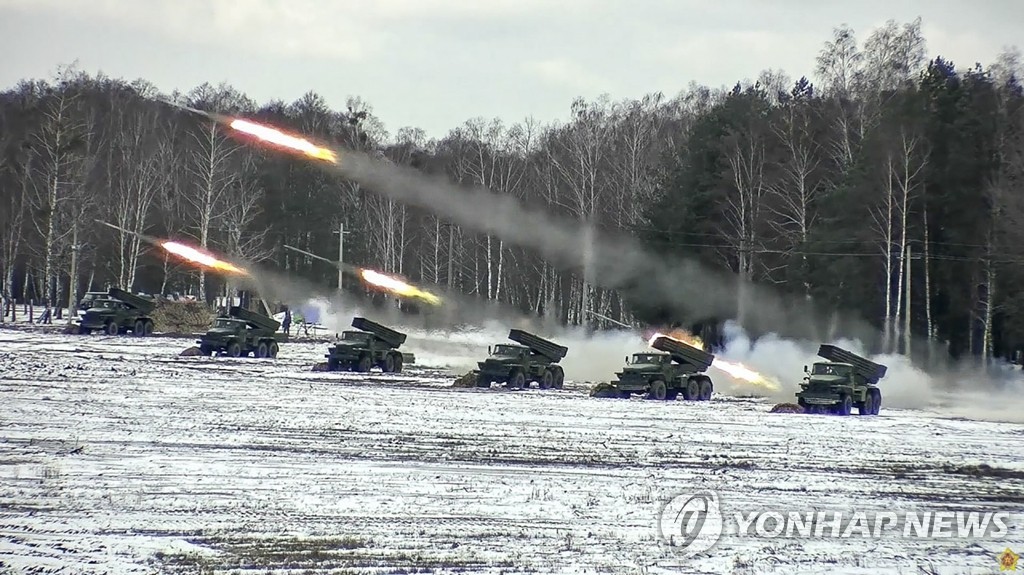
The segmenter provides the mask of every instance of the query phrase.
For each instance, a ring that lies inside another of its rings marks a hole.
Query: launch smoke
[[[468,228],[498,237],[509,243],[532,249],[554,265],[583,274],[593,286],[617,290],[629,299],[657,304],[693,321],[735,317],[741,288],[747,303],[742,312],[744,327],[756,333],[772,331],[784,337],[817,338],[825,315],[817,313],[812,304],[801,298],[791,298],[751,284],[741,285],[734,275],[711,269],[694,260],[655,257],[634,238],[624,234],[598,234],[590,224],[551,214],[548,207],[531,209],[509,195],[497,194],[480,187],[470,189],[456,186],[443,178],[428,176],[414,169],[389,163],[360,153],[348,152],[341,156],[340,166],[324,166],[338,170],[346,177],[376,192],[401,202],[428,210]],[[875,331],[864,322],[848,321],[841,331],[867,341],[874,341]]]

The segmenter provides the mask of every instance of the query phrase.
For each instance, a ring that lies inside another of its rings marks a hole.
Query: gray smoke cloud
[[[837,316],[817,309],[806,299],[788,296],[758,285],[740,283],[735,275],[712,269],[692,259],[668,258],[653,255],[632,236],[618,233],[588,233],[588,225],[577,220],[554,215],[547,206],[529,207],[508,194],[498,194],[481,187],[472,188],[457,186],[446,179],[360,153],[348,152],[340,155],[342,164],[337,169],[346,177],[375,192],[401,202],[428,210],[470,229],[496,236],[512,244],[532,249],[551,263],[563,269],[581,272],[587,263],[586,275],[591,283],[603,288],[618,290],[634,300],[658,304],[694,321],[736,316],[739,289],[745,290],[744,327],[755,333],[774,332],[784,337],[817,338],[826,322],[836,322]],[[836,330],[873,343],[878,333],[868,323],[855,318],[843,318]]]

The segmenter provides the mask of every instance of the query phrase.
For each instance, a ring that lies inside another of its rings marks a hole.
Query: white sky
[[[1002,48],[1022,41],[1024,2],[1017,0],[887,0],[830,1],[818,0],[539,0],[0,0],[0,87],[13,87],[21,78],[49,78],[58,65],[78,61],[83,70],[127,79],[146,78],[164,92],[225,81],[261,103],[278,98],[290,103],[309,90],[317,91],[335,109],[343,109],[347,96],[358,96],[369,103],[391,133],[404,126],[416,126],[436,138],[472,117],[499,118],[511,123],[531,116],[542,121],[567,118],[572,98],[608,94],[615,100],[660,91],[672,97],[693,81],[715,87],[755,78],[763,68],[782,69],[791,76],[813,75],[814,59],[834,28],[844,22],[853,27],[860,41],[889,18],[904,24],[922,15],[929,56],[943,55],[960,67],[992,63]]]

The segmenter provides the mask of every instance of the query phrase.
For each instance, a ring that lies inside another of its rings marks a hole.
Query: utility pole
[[[344,235],[351,232],[346,232],[344,229],[344,223],[340,222],[337,232],[339,236],[339,250],[338,261],[340,265],[338,267],[338,290],[342,292],[343,286],[343,278],[344,256]]]

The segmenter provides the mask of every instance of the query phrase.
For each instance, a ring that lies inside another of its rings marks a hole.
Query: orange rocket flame
[[[712,366],[730,375],[735,379],[774,391],[781,389],[779,382],[767,376],[761,374],[739,363],[725,361],[716,357],[712,362]],[[685,331],[676,329],[671,331],[671,334],[656,333],[647,341],[651,346],[657,338],[664,337],[685,343],[700,349],[704,349],[704,343],[700,338]]]
[[[337,155],[332,150],[318,146],[302,138],[287,134],[274,128],[246,120],[240,119],[235,119],[230,122],[230,127],[236,130],[253,136],[262,141],[303,153],[308,156],[338,164]]]
[[[159,245],[165,250],[189,262],[213,269],[240,275],[248,275],[248,272],[230,263],[220,260],[209,254],[192,247],[173,241],[164,241]]]
[[[360,274],[364,281],[372,285],[401,296],[418,298],[427,302],[433,305],[438,305],[442,302],[439,297],[395,278],[370,269],[361,269]]]

